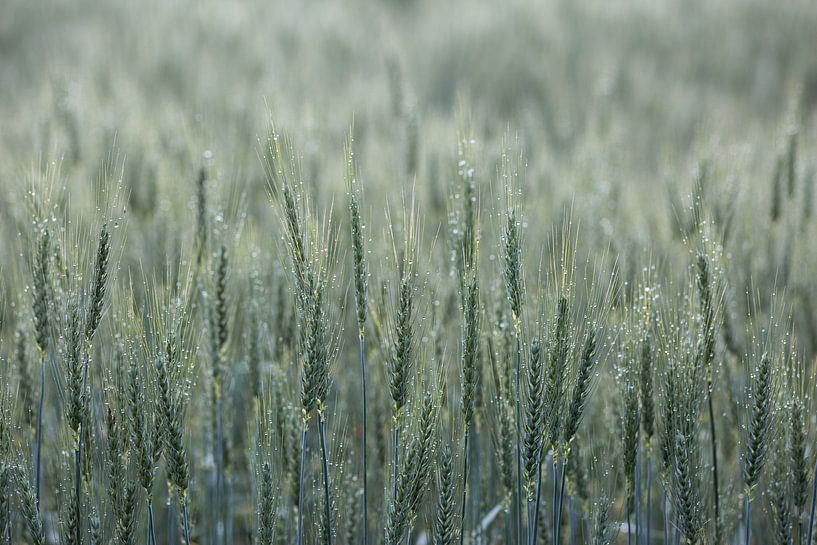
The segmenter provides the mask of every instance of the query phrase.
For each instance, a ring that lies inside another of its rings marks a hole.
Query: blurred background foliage
[[[467,131],[477,141],[476,168],[482,194],[500,195],[493,183],[502,146],[525,150],[527,202],[533,239],[546,237],[567,211],[581,224],[582,240],[590,247],[609,247],[624,269],[638,267],[626,256],[648,251],[661,260],[688,260],[682,240],[700,164],[706,163],[705,206],[732,231],[726,268],[739,299],[752,286],[785,288],[797,294],[798,325],[812,323],[810,273],[816,257],[807,242],[813,233],[814,120],[817,100],[817,6],[806,0],[780,3],[756,0],[630,1],[339,1],[289,2],[242,0],[108,2],[5,0],[0,19],[0,153],[3,249],[14,249],[28,219],[21,189],[53,162],[76,211],[94,202],[81,196],[107,159],[116,157],[128,189],[129,237],[123,262],[153,270],[191,236],[197,170],[204,166],[221,195],[211,202],[243,202],[256,238],[274,229],[264,173],[256,156],[270,116],[295,139],[317,205],[326,206],[343,194],[343,141],[352,125],[373,224],[382,225],[381,205],[405,188],[416,188],[429,237],[445,219],[445,202],[456,173],[457,135]],[[775,172],[795,131],[797,151],[793,196],[774,204]],[[169,250],[152,253],[154,242]]]

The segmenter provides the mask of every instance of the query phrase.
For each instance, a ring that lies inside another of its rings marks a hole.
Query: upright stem
[[[473,448],[475,457],[474,475],[472,479],[474,486],[472,505],[473,520],[475,521],[475,537],[476,545],[481,545],[482,541],[482,525],[480,519],[481,493],[481,462],[480,439],[480,431],[479,420],[477,419],[474,432],[474,444]]]
[[[82,543],[81,536],[81,462],[81,429],[77,436],[74,452],[75,473],[74,476],[74,490],[76,503],[74,512],[75,518],[75,538],[78,545]]]
[[[326,522],[327,540],[327,545],[332,545],[332,532],[331,509],[330,488],[327,451],[325,433],[325,420],[322,412],[319,412],[318,420],[321,449],[323,471],[324,489],[324,513]]]
[[[716,542],[720,542],[720,521],[719,498],[718,468],[717,453],[717,446],[716,431],[712,395],[712,385],[710,377],[708,387],[708,407],[710,424],[712,467],[712,473],[714,500],[714,509]]]
[[[187,503],[186,499],[182,501],[182,510],[183,528],[185,540],[185,545],[190,545],[190,538],[189,523],[188,514]]]
[[[216,515],[214,523],[215,529],[216,544],[222,543],[223,524],[223,520],[224,464],[223,433],[222,398],[219,384],[215,385],[216,390],[217,389],[215,402],[216,404],[216,492],[215,505]]]
[[[559,545],[561,540],[561,525],[563,505],[563,501],[565,489],[566,475],[566,467],[567,461],[566,454],[563,458],[561,466],[559,492],[557,506],[556,527],[556,531],[554,545]]]
[[[808,534],[807,545],[811,545],[813,542],[813,534],[815,518],[815,512],[817,505],[817,462],[815,462],[815,467],[814,472],[813,483],[812,498],[808,528]]]
[[[647,496],[646,500],[646,504],[644,508],[646,521],[645,528],[645,539],[646,545],[651,545],[651,497],[652,475],[652,461],[649,452],[647,455],[647,475],[646,492]]]
[[[154,525],[154,521],[153,504],[152,499],[149,498],[147,501],[148,521],[148,545],[156,545],[156,539]]]
[[[745,506],[745,545],[749,545],[750,541],[750,530],[751,532],[750,515],[751,499],[751,495],[748,491],[746,495]]]
[[[663,522],[664,544],[668,545],[669,543],[668,511],[667,502],[667,495],[665,490],[662,495],[662,506]]]
[[[368,545],[368,487],[367,483],[368,479],[367,454],[367,397],[366,374],[365,349],[365,340],[363,331],[361,329],[359,337],[359,356],[361,373],[363,418],[362,445],[363,481],[363,545]]]
[[[37,426],[37,434],[35,462],[35,498],[38,511],[39,511],[40,499],[41,469],[41,452],[43,440],[42,434],[43,420],[43,414],[45,387],[45,353],[41,351],[40,366],[40,391],[38,407]]]
[[[638,448],[635,469],[634,511],[635,527],[635,539],[636,545],[640,545],[642,541],[640,520],[641,514],[641,452]]]
[[[464,460],[463,479],[462,500],[460,528],[459,544],[463,545],[465,532],[466,506],[468,482],[468,463],[469,453],[468,449],[469,443],[469,431],[470,425],[466,424],[464,435],[464,445],[463,450]]]
[[[521,545],[522,541],[522,479],[521,448],[520,444],[521,440],[521,416],[520,395],[516,395],[515,405],[516,421],[515,423],[516,431],[517,493],[517,544]],[[521,352],[521,328],[516,317],[517,324],[516,329],[516,380],[517,392],[521,392],[521,361],[522,357]]]
[[[553,488],[552,519],[552,527],[553,541],[554,545],[558,545],[558,537],[560,533],[558,526],[558,499],[559,481],[558,474],[559,476],[557,459],[556,446],[553,450],[552,471]]]
[[[297,543],[298,545],[302,545],[303,541],[303,495],[305,468],[305,457],[307,434],[308,429],[306,420],[303,421],[303,426],[300,467],[299,487],[298,506],[298,520]]]
[[[529,524],[529,530],[532,530],[529,539],[530,545],[535,545],[538,537],[538,524],[540,512],[542,481],[542,468],[543,462],[541,452],[540,454],[540,458],[537,465],[537,474],[536,495],[535,506],[533,516],[533,524]]]
[[[529,494],[526,494],[525,501],[526,510],[527,534],[527,544],[532,545],[534,538],[534,531],[532,526],[533,522],[536,518],[533,510],[533,506],[529,497]]]

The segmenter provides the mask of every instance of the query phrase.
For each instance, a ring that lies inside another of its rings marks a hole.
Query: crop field
[[[121,0],[0,0],[0,491],[0,545],[814,545],[817,541],[817,382],[817,4],[810,0]]]

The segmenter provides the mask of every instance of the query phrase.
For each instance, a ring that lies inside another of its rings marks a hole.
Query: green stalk
[[[148,521],[148,529],[147,541],[148,545],[156,545],[156,539],[154,525],[154,519],[153,504],[152,499],[149,498],[147,501]]]
[[[480,519],[481,491],[481,458],[480,431],[479,420],[477,419],[474,436],[475,468],[473,479],[474,483],[474,491],[472,503],[473,512],[476,523],[475,533],[477,545],[481,545],[482,539],[482,525]]]
[[[217,390],[216,397],[216,492],[215,505],[216,515],[214,523],[215,525],[215,535],[217,544],[222,543],[223,522],[222,520],[223,516],[224,470],[223,428],[222,403],[220,385],[216,385]]]
[[[567,460],[565,455],[561,464],[559,492],[557,507],[556,525],[554,545],[559,545],[561,540],[561,525],[563,506],[563,501],[565,490]]]
[[[75,506],[75,537],[77,545],[82,544],[81,537],[81,470],[81,435],[78,435],[76,441],[74,452],[75,471],[74,478],[74,489],[76,505]]]
[[[652,475],[652,460],[649,454],[647,456],[647,477],[646,490],[647,496],[645,508],[645,519],[646,527],[645,529],[646,545],[651,545],[651,497]]]
[[[641,543],[641,476],[640,448],[637,453],[634,480],[635,484],[634,499],[634,509],[635,531],[635,541],[637,545]]]
[[[362,448],[363,478],[363,545],[368,545],[368,483],[367,446],[367,396],[366,373],[365,348],[365,338],[362,328],[359,337],[359,355],[362,387],[363,427],[362,440],[361,438]]]
[[[301,452],[299,486],[298,509],[298,520],[297,545],[302,545],[303,541],[303,496],[305,467],[305,458],[307,435],[308,428],[306,417],[303,420],[303,428],[301,450]]]
[[[751,509],[751,492],[747,491],[745,503],[745,530],[744,528],[745,535],[745,539],[744,544],[749,545],[750,541],[750,537],[751,525],[750,521]]]
[[[707,398],[710,424],[711,446],[711,453],[713,464],[712,471],[714,502],[715,530],[717,543],[721,543],[720,534],[720,519],[719,496],[718,468],[716,431],[712,395],[712,382],[710,377],[709,381]]]
[[[190,538],[189,523],[187,503],[186,498],[182,502],[182,508],[183,528],[185,540],[185,545],[190,545]]]
[[[813,534],[815,518],[815,513],[817,506],[817,462],[815,462],[815,465],[813,483],[812,498],[808,528],[808,535],[807,544],[809,545],[813,543]]]
[[[662,505],[663,523],[664,543],[669,545],[669,525],[668,514],[667,495],[665,490],[662,495]]]
[[[530,545],[535,545],[538,537],[538,526],[541,500],[542,478],[542,457],[540,452],[539,461],[537,465],[537,475],[536,496],[533,519],[533,524],[528,526],[532,529],[532,535],[529,539]]]
[[[556,545],[559,533],[557,517],[558,505],[558,492],[559,474],[556,450],[554,446],[553,450],[552,471],[553,488],[552,507],[552,541]]]
[[[330,487],[328,468],[328,463],[326,443],[325,432],[325,420],[323,414],[323,410],[318,410],[318,423],[321,447],[324,487],[324,506],[327,529],[327,544],[332,545],[332,533],[331,510]]]
[[[515,401],[516,430],[517,487],[517,545],[521,545],[522,539],[522,475],[521,452],[521,412],[520,397],[518,394]],[[521,338],[520,340],[521,328],[516,317],[516,322],[515,326],[516,332],[516,378],[517,392],[521,392]]]
[[[35,500],[37,509],[39,512],[40,498],[41,470],[41,453],[43,440],[42,435],[43,413],[45,389],[45,354],[42,350],[40,356],[40,392],[38,405],[37,426],[37,436],[35,462]]]

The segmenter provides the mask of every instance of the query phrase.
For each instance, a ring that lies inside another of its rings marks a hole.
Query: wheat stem
[[[332,545],[332,532],[331,509],[330,487],[328,466],[328,462],[325,432],[325,419],[323,415],[323,410],[318,411],[318,423],[321,447],[322,462],[324,486],[324,513],[326,521],[326,541],[327,545]]]
[[[532,534],[529,538],[530,545],[536,545],[538,534],[541,499],[542,479],[542,467],[543,465],[540,452],[540,458],[537,464],[537,472],[536,495],[535,504],[533,514]]]
[[[41,467],[41,455],[43,439],[42,435],[43,421],[43,413],[46,381],[45,380],[45,353],[41,351],[40,358],[40,389],[38,405],[37,422],[37,435],[35,465],[35,504],[39,512],[40,506]]]
[[[641,543],[642,536],[641,535],[641,459],[641,452],[639,448],[636,455],[636,459],[634,481],[635,485],[634,498],[634,510],[635,532],[635,541],[637,545]]]
[[[668,513],[667,494],[665,490],[662,494],[662,507],[663,525],[663,529],[664,539],[663,543],[669,544],[669,520]]]
[[[151,499],[148,499],[147,504],[147,513],[148,517],[147,526],[147,539],[148,545],[156,545],[156,538],[154,524],[154,518],[153,503]]]
[[[362,449],[363,477],[363,545],[368,545],[368,524],[369,520],[368,513],[368,482],[367,431],[367,412],[368,414],[367,399],[366,370],[365,349],[365,338],[362,330],[359,336],[359,355],[361,375],[363,419],[362,424],[363,428],[361,441]]]
[[[520,399],[521,395],[515,396],[516,435],[517,489],[517,545],[521,545],[523,536],[522,527],[522,473],[521,450],[521,403]],[[521,392],[521,368],[522,352],[520,335],[521,329],[517,318],[515,327],[516,337],[516,378],[517,392]]]
[[[182,500],[182,510],[183,528],[185,540],[185,545],[190,545],[190,533],[189,526],[188,509],[186,500]]]
[[[652,497],[651,493],[652,483],[652,458],[648,452],[646,465],[647,471],[646,494],[647,494],[646,503],[644,507],[645,517],[645,539],[646,545],[651,545],[651,503]]]
[[[715,422],[712,395],[712,381],[709,379],[707,400],[708,406],[710,425],[711,449],[711,453],[713,464],[712,471],[714,502],[714,509],[716,541],[718,544],[720,541],[720,519],[719,496],[719,481],[718,474],[717,443]]]
[[[74,451],[74,461],[75,465],[74,472],[74,492],[76,505],[74,506],[75,524],[75,537],[77,545],[81,544],[81,470],[81,441],[80,436],[78,436]]]
[[[555,448],[554,447],[552,463],[552,478],[553,486],[552,509],[552,541],[554,545],[558,545],[559,532],[558,525],[558,506],[559,484],[559,474],[557,456]]]
[[[808,528],[808,532],[807,545],[811,545],[813,542],[813,535],[815,519],[815,513],[817,510],[817,461],[815,464],[813,482],[812,497]]]
[[[300,461],[300,468],[298,504],[298,519],[297,542],[298,545],[302,545],[303,541],[303,497],[304,487],[305,465],[305,457],[308,427],[307,426],[308,422],[305,417],[303,420],[303,426]]]
[[[750,541],[751,522],[750,518],[751,512],[751,494],[747,492],[745,502],[745,508],[744,521],[745,525],[744,532],[744,541],[745,545],[749,545]]]
[[[566,470],[567,461],[565,456],[561,464],[559,492],[557,507],[556,526],[556,538],[554,541],[554,545],[559,545],[561,541],[561,524],[563,505],[563,500],[565,492]]]

